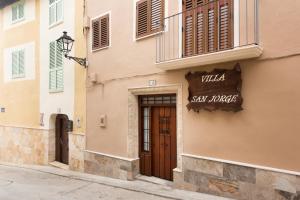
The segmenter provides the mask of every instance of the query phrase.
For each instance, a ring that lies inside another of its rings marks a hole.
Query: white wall
[[[40,8],[41,17],[40,24],[40,35],[41,39],[40,54],[40,67],[41,65],[40,74],[40,112],[44,114],[44,128],[49,130],[50,124],[50,119],[51,115],[56,114],[66,114],[70,120],[75,120],[73,119],[74,107],[74,95],[75,91],[74,82],[74,74],[75,62],[68,60],[64,58],[64,88],[63,92],[55,93],[49,93],[49,43],[57,39],[61,36],[63,31],[67,31],[70,36],[74,39],[75,31],[75,0],[64,0],[63,22],[49,28],[49,9],[48,0],[42,0]],[[73,51],[69,54],[74,55]]]
[[[35,0],[24,0],[25,4],[24,5],[24,19],[15,23],[12,22],[12,6],[13,4],[9,6],[6,6],[3,10],[3,29],[5,30],[13,28],[29,22],[35,20]],[[43,1],[45,0],[41,0]]]
[[[32,43],[28,43],[4,49],[3,56],[4,60],[3,61],[3,67],[4,71],[3,75],[4,83],[10,82],[13,81],[18,81],[31,80],[35,79],[35,42],[30,42]],[[15,51],[21,50],[24,49],[25,51],[25,76],[21,78],[12,78],[12,52]]]

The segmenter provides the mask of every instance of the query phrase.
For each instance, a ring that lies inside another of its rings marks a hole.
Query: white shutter
[[[21,50],[17,53],[19,53],[19,56],[18,61],[19,61],[18,65],[18,69],[19,77],[24,77],[25,75],[25,50]]]
[[[56,8],[55,4],[52,4],[49,8],[49,25],[53,25],[51,24],[55,23],[56,19],[56,15],[55,11],[56,13]]]
[[[63,2],[64,1],[60,0],[56,3],[56,22],[62,21],[63,15]]]
[[[18,75],[18,70],[19,72],[18,65],[18,52],[12,52],[12,78],[16,78]]]

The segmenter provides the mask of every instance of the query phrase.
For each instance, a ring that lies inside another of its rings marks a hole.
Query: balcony
[[[183,12],[168,17],[163,20],[163,31],[156,35],[156,66],[164,70],[170,70],[194,67],[247,59],[259,57],[262,53],[262,48],[259,44],[258,15],[258,0],[186,0],[183,6]]]

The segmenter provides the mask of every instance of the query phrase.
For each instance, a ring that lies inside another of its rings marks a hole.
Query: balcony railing
[[[179,60],[194,57],[213,54],[220,52],[229,52],[235,49],[243,49],[243,47],[258,46],[259,41],[258,28],[258,0],[194,0],[190,0],[191,4],[183,5],[183,12],[165,18],[163,22],[163,31],[157,35],[156,42],[156,60],[157,64]]]

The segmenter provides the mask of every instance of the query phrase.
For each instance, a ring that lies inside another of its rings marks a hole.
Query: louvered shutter
[[[195,12],[195,22],[196,20],[195,26],[196,24],[195,31],[195,42],[196,46],[195,48],[196,54],[201,54],[205,52],[205,13],[205,6],[204,8],[205,3],[204,0],[197,0],[196,3],[197,8]]]
[[[137,8],[136,14],[137,24],[136,36],[139,37],[141,37],[149,33],[150,20],[149,11],[149,5],[148,0],[140,0],[142,1],[138,1],[136,6]]]
[[[49,89],[51,90],[55,90],[56,88],[56,68],[55,70],[56,66],[56,46],[55,42],[51,42],[49,46],[50,46],[49,55]]]
[[[18,71],[19,77],[24,76],[25,74],[25,50],[20,50],[18,53]]]
[[[219,7],[219,20],[220,18],[219,27],[219,48],[222,50],[232,48],[233,44],[232,43],[232,20],[231,15],[232,17],[232,11],[231,6],[232,8],[231,0],[220,0]]]
[[[98,19],[94,20],[92,22],[92,49],[94,50],[100,48],[100,20]]]
[[[164,13],[164,0],[151,0],[151,31],[154,32],[162,29]]]
[[[208,4],[207,15],[207,20],[208,24],[207,31],[207,44],[208,52],[214,52],[218,50],[218,15],[217,2],[214,0],[209,0]]]
[[[183,42],[184,50],[183,52],[184,56],[192,56],[194,53],[194,11],[193,9],[194,5],[193,0],[183,0],[183,35],[184,39]]]
[[[106,15],[100,18],[100,20],[100,48],[104,48],[103,47],[109,46],[109,15]]]
[[[14,78],[18,76],[19,69],[18,68],[18,52],[12,52],[12,77]]]
[[[12,8],[12,21],[16,21],[18,18],[18,6],[17,5],[13,5]]]
[[[64,88],[64,84],[63,69],[63,53],[58,49],[62,48],[58,46],[62,44],[60,43],[56,43],[57,47],[56,45],[56,89],[58,90],[62,90]]]
[[[18,6],[18,18],[21,19],[24,17],[24,3],[22,2],[23,3],[19,3]]]

